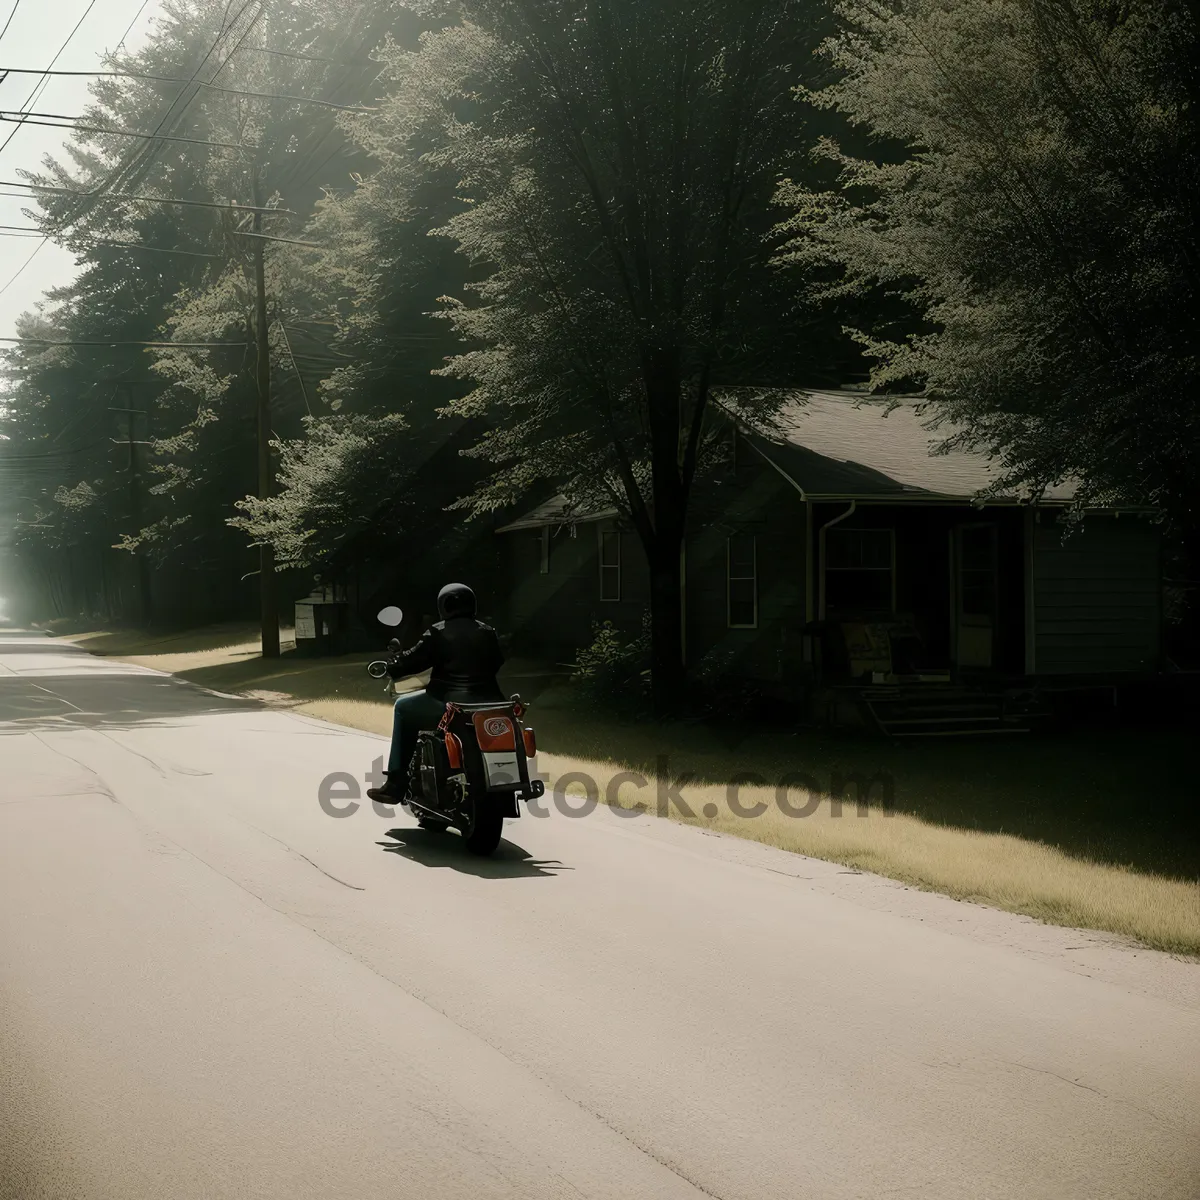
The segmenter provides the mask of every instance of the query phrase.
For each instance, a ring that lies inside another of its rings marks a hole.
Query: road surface
[[[493,862],[466,858],[451,835],[424,834],[406,816],[327,816],[316,799],[320,781],[334,771],[361,776],[384,750],[382,739],[200,690],[166,675],[93,657],[36,634],[0,633],[0,1195],[6,1200],[609,1198],[613,1200],[877,1200],[1196,1200],[1200,1195],[1200,967],[1078,931],[1053,929],[800,857],[648,817],[522,818]]]

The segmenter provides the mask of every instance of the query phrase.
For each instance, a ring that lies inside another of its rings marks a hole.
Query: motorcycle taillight
[[[533,758],[537,752],[536,737],[532,728],[527,727],[523,729],[523,736],[525,752],[527,758]]]

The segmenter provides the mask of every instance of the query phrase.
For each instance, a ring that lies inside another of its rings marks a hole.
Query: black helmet
[[[438,611],[443,620],[455,617],[473,617],[478,609],[475,595],[471,588],[462,583],[451,583],[442,588],[438,596]]]

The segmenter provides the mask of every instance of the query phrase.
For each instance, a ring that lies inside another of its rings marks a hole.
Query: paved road
[[[922,1200],[1196,1200],[1200,1195],[1200,968],[1075,931],[1055,930],[776,851],[647,818],[522,819],[493,863],[468,860],[453,843],[371,810],[332,820],[316,802],[317,782],[334,770],[361,774],[383,750],[383,740],[204,692],[154,672],[100,660],[35,635],[0,634],[0,1195],[6,1200],[135,1200],[611,1197],[615,1200],[842,1200],[908,1196]]]

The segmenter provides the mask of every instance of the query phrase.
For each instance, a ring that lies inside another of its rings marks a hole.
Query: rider
[[[437,600],[441,621],[425,631],[417,643],[407,651],[396,653],[389,661],[388,675],[394,680],[431,670],[430,680],[426,688],[404,693],[395,702],[391,750],[384,787],[368,790],[368,798],[390,804],[401,802],[408,790],[408,772],[420,730],[435,727],[442,717],[447,702],[482,703],[505,700],[496,677],[504,658],[495,629],[476,619],[477,601],[471,588],[459,582],[443,586]],[[399,651],[399,643],[393,642],[391,648]]]

